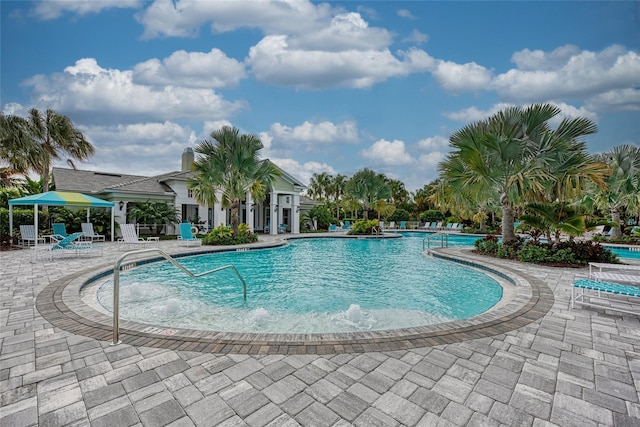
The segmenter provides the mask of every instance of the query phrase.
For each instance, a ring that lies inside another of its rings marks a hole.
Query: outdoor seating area
[[[579,279],[573,283],[571,305],[573,309],[575,304],[634,314],[640,314],[640,300],[636,300],[640,295],[640,265],[632,264],[597,263],[592,261],[589,265],[589,274],[587,279]]]
[[[178,237],[178,243],[182,246],[196,246],[201,245],[202,242],[201,239],[197,238],[193,235],[194,227],[191,223],[181,223],[179,226],[179,230],[180,234]]]

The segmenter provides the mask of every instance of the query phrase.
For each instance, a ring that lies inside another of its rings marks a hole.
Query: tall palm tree
[[[591,166],[586,170],[563,166],[562,162],[571,156],[587,165],[591,165],[582,137],[597,132],[596,126],[592,121],[582,118],[564,119],[554,131],[549,127],[548,121],[560,113],[560,109],[550,104],[535,104],[525,108],[515,107],[505,109],[484,120],[470,124],[451,135],[450,142],[454,149],[438,167],[446,181],[456,176],[455,186],[459,189],[465,188],[490,194],[494,193],[499,197],[502,213],[502,241],[507,242],[515,239],[514,222],[514,209],[529,201],[546,200],[551,189],[558,195],[575,194],[583,190],[585,181],[603,182],[605,170],[600,166]],[[560,184],[554,184],[559,178]]]
[[[613,224],[611,238],[619,238],[623,234],[620,225],[623,213],[638,214],[640,210],[640,147],[633,145],[621,145],[597,156],[599,160],[607,164],[611,172],[607,180],[607,190],[596,192],[596,203],[603,208],[609,210]]]
[[[234,233],[238,233],[240,202],[245,199],[247,193],[251,194],[254,200],[264,200],[267,190],[281,173],[279,169],[269,161],[260,159],[259,155],[263,145],[257,136],[250,134],[240,134],[237,128],[226,126],[209,134],[213,140],[204,140],[196,146],[195,151],[201,155],[194,163],[195,177],[188,182],[189,188],[193,189],[195,198],[199,202],[210,206],[218,202],[220,193],[220,202],[225,209],[230,209],[231,215],[231,225]]]
[[[327,201],[329,196],[331,183],[333,179],[331,175],[325,172],[320,173],[314,173],[311,178],[307,191],[307,193],[312,199],[322,201]]]
[[[28,136],[37,144],[38,148],[30,160],[32,169],[39,174],[43,182],[43,192],[48,191],[51,169],[53,162],[60,159],[64,156],[68,157],[67,163],[75,169],[75,161],[81,161],[86,160],[94,154],[95,149],[92,145],[79,130],[75,128],[72,122],[67,116],[61,115],[50,109],[43,113],[33,107],[30,111],[27,119],[28,125]]]
[[[340,202],[345,191],[347,179],[345,175],[338,174],[332,178],[329,187],[335,203],[336,211],[336,218],[340,220]]]
[[[38,155],[39,147],[35,140],[30,133],[29,127],[29,123],[25,118],[14,115],[7,115],[0,113],[0,160],[4,166],[5,173],[12,174],[20,174],[25,175],[32,170],[33,159],[37,159]]]
[[[370,209],[378,200],[390,198],[390,190],[385,176],[381,174],[377,174],[372,170],[365,168],[356,173],[346,184],[346,192],[351,196],[358,199],[363,209],[363,215],[365,219],[369,219],[368,214]]]

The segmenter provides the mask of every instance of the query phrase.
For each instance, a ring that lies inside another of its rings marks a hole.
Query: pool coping
[[[430,254],[436,257],[481,269],[496,275],[512,283],[515,290],[513,298],[501,307],[493,309],[472,318],[433,325],[389,330],[336,333],[283,334],[261,333],[241,333],[184,329],[172,329],[120,319],[120,340],[124,344],[179,350],[219,353],[252,354],[329,354],[400,350],[446,344],[497,335],[522,327],[544,316],[552,307],[554,299],[552,290],[540,280],[504,265],[499,265],[472,253],[471,248],[451,247],[430,250]],[[36,298],[36,308],[44,318],[55,326],[72,333],[106,341],[113,341],[112,318],[91,308],[80,299],[81,288],[92,278],[113,270],[111,264],[105,264],[64,277],[45,287]],[[171,254],[180,257],[217,251],[213,250],[197,251],[187,253]],[[287,244],[282,242],[277,244],[255,246],[255,250]]]

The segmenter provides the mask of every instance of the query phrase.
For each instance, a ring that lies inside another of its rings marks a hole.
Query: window
[[[193,198],[193,190],[191,189],[187,189],[187,194],[189,198]]]

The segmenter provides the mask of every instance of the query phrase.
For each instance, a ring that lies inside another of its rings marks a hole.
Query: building
[[[52,174],[56,190],[61,191],[79,192],[116,203],[116,220],[119,224],[128,222],[127,213],[136,203],[153,202],[163,202],[175,206],[183,222],[191,222],[203,229],[208,230],[230,222],[230,213],[218,203],[213,206],[201,205],[195,200],[191,191],[187,187],[188,179],[195,175],[191,170],[194,159],[194,152],[190,147],[183,150],[181,170],[154,176],[145,176],[59,168],[53,168]],[[301,181],[280,168],[281,175],[268,190],[265,200],[252,200],[250,193],[242,203],[239,214],[241,222],[247,223],[252,230],[275,234],[279,232],[290,232],[296,234],[300,232],[300,218],[302,213],[312,207],[313,202],[301,196],[306,187]]]

